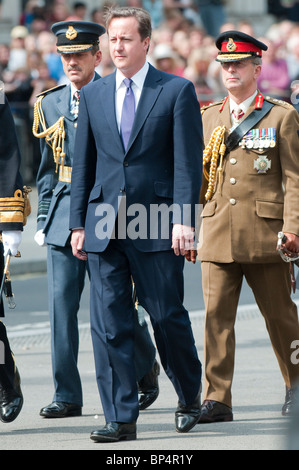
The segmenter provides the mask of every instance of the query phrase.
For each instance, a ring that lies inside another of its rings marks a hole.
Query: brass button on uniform
[[[230,162],[233,166],[234,165],[238,162],[237,161],[236,159],[232,157],[230,160]]]
[[[234,178],[230,178],[230,182],[232,185],[236,184],[236,179]]]
[[[236,204],[236,200],[233,198],[232,197],[229,201],[231,205],[235,205]]]

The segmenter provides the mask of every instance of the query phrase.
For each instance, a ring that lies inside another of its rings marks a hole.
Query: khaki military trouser
[[[244,276],[252,290],[259,308],[265,320],[270,339],[280,367],[286,386],[290,387],[298,381],[299,373],[299,365],[291,363],[291,343],[295,340],[299,340],[299,329],[297,308],[290,296],[291,289],[289,263],[257,264],[219,263],[202,262],[203,291],[206,310],[205,341],[205,390],[204,399],[216,400],[232,407],[231,389],[234,369],[235,345],[234,326],[243,277]]]

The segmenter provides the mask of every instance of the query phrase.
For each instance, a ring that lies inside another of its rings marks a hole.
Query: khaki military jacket
[[[200,217],[201,221],[198,250],[199,260],[226,263],[232,262],[249,263],[279,262],[280,258],[276,250],[277,234],[281,230],[299,235],[299,115],[292,105],[266,97],[263,101],[271,101],[274,105],[267,115],[246,135],[242,143],[224,155],[222,181],[216,183],[213,195],[209,201],[204,203],[204,208]],[[222,102],[211,105],[203,112],[204,143],[206,147],[216,126],[225,126],[225,138],[229,135],[231,126],[229,100]],[[271,136],[275,143],[257,144],[252,145],[258,134],[263,141]],[[201,198],[203,203],[207,182],[204,177]],[[254,100],[243,119],[255,109]]]

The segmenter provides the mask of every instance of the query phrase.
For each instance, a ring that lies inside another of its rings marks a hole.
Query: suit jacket
[[[46,142],[43,137],[40,142],[41,154],[41,161],[37,177],[37,186],[39,199],[37,221],[37,230],[43,230],[46,236],[45,241],[49,244],[62,247],[69,243],[70,238],[69,223],[70,199],[70,183],[59,181],[52,153],[52,149]],[[41,104],[47,127],[52,126],[62,116],[64,116],[65,140],[64,147],[65,155],[65,166],[72,167],[77,123],[77,118],[70,111],[71,86],[63,85],[44,92],[44,97]],[[95,81],[101,77],[97,74],[95,74]]]
[[[244,145],[237,145],[231,152],[226,154],[224,159],[222,184],[217,184],[213,198],[206,203],[201,215],[202,221],[199,245],[199,260],[228,263],[233,261],[247,263],[279,262],[281,260],[276,250],[277,234],[281,230],[299,235],[299,178],[298,139],[299,119],[297,111],[287,103],[266,97],[265,100],[270,101],[275,105],[255,127],[254,135],[259,134],[266,140],[267,135],[275,135],[275,146],[249,148],[245,145],[250,139],[250,132],[246,137]],[[231,127],[230,118],[229,101],[223,106],[223,102],[217,103],[205,110],[203,116],[204,140],[206,146],[214,129],[218,126],[225,126],[227,136]],[[266,172],[258,170],[259,163],[266,160]],[[250,114],[254,108],[254,101],[244,117]],[[205,180],[203,186],[207,184]]]
[[[115,73],[85,87],[80,100],[80,111],[76,139],[71,196],[71,205],[70,228],[85,227],[86,250],[100,252],[105,249],[112,234],[120,199],[125,190],[127,207],[133,216],[128,218],[127,223],[137,223],[136,216],[142,212],[141,236],[133,240],[136,247],[144,252],[171,249],[171,238],[172,222],[182,223],[180,210],[184,204],[190,209],[190,214],[183,220],[187,224],[195,225],[195,205],[199,202],[202,162],[202,129],[200,108],[192,83],[179,77],[161,72],[150,65],[138,106],[127,150],[124,150],[117,126],[115,111]],[[165,232],[161,235],[161,220],[150,223],[150,210],[163,205],[165,211],[162,216],[164,222],[173,203],[177,209],[173,217],[167,218]]]
[[[23,222],[17,222],[18,217],[15,217],[17,211],[14,202],[8,198],[13,198],[16,190],[22,190],[23,186],[22,179],[19,171],[21,159],[16,132],[13,118],[7,98],[0,89],[0,99],[5,101],[0,106],[0,233],[4,230],[23,230]],[[9,217],[6,216],[9,212]]]

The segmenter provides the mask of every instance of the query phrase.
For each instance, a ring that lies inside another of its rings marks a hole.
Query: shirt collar
[[[78,90],[72,82],[70,83],[71,89],[71,99],[73,99],[75,91],[76,93],[76,91],[80,91],[82,90]],[[92,79],[91,79],[89,83],[90,83],[94,80],[95,76],[95,73]]]
[[[244,115],[247,111],[252,102],[258,93],[257,89],[252,95],[240,104],[238,106],[232,98],[230,98],[230,113],[232,113],[236,108],[240,107],[244,113]]]
[[[149,69],[149,65],[147,61],[146,61],[144,65],[135,75],[131,77],[132,80],[134,85],[138,87],[140,89],[142,89],[148,70]],[[126,78],[123,74],[118,68],[116,71],[116,90],[118,90],[123,83],[124,78]]]

